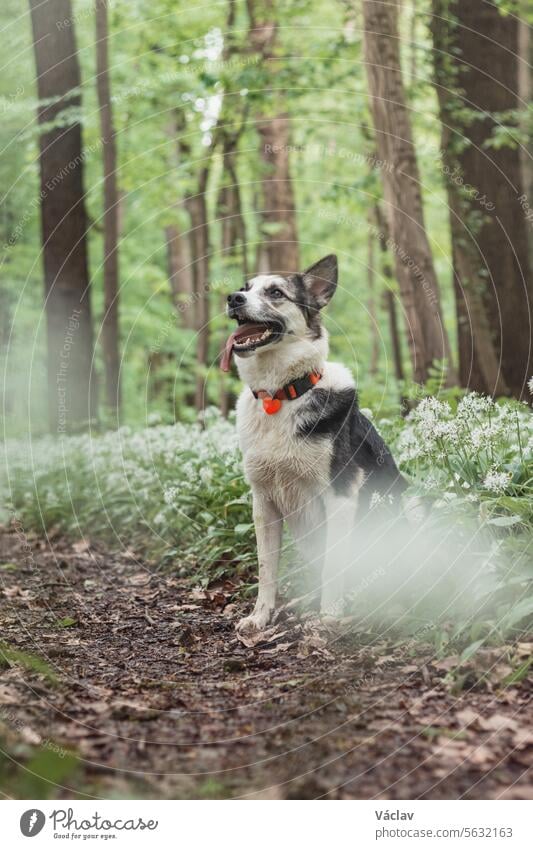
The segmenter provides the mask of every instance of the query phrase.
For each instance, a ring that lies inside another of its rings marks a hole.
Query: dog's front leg
[[[275,606],[277,583],[277,575],[282,539],[282,518],[278,510],[271,501],[254,491],[253,496],[253,515],[256,533],[259,569],[259,578],[258,595],[253,612],[238,623],[237,631],[256,630],[262,630],[268,624]]]

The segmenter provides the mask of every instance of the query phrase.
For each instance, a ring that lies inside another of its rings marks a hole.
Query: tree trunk
[[[193,265],[194,309],[196,336],[197,341],[196,346],[197,372],[195,396],[195,406],[198,411],[204,410],[207,404],[206,391],[206,378],[207,374],[209,349],[209,231],[206,199],[205,195],[209,173],[209,166],[204,166],[200,171],[196,193],[186,199],[185,203],[191,217],[191,245]]]
[[[264,167],[262,182],[263,188],[262,232],[263,246],[259,259],[261,271],[295,272],[300,268],[300,264],[294,193],[289,163],[290,137],[289,119],[278,94],[276,106],[277,113],[272,117],[264,115],[258,116],[256,124],[260,142],[260,152]],[[276,0],[247,0],[250,28],[250,42],[252,50],[260,54],[269,81],[275,81],[275,46],[277,35]]]
[[[183,236],[176,225],[170,225],[165,228],[165,236],[167,248],[167,261],[168,275],[172,299],[174,307],[181,317],[184,326],[190,328],[194,327],[193,300],[193,280],[189,239]]]
[[[518,21],[514,15],[501,15],[497,6],[478,0],[463,3],[452,0],[436,21],[445,31],[443,35],[437,31],[437,42],[446,44],[446,52],[453,55],[453,63],[440,74],[450,93],[439,97],[450,100],[444,111],[450,134],[447,149],[457,167],[448,178],[452,194],[452,212],[460,223],[454,240],[458,275],[468,304],[478,362],[489,391],[508,391],[517,397],[526,397],[526,382],[533,370],[533,360],[531,350],[531,306],[533,290],[528,258],[527,224],[520,200],[523,191],[520,149],[513,144],[512,129],[504,145],[491,146],[494,132],[513,121],[509,114],[518,108]],[[485,325],[484,335],[480,335],[476,314]],[[467,242],[462,221],[472,234]],[[492,362],[486,362],[491,350],[495,351]],[[479,304],[472,307],[470,300],[472,294]],[[467,244],[468,250],[458,250],[461,242]],[[498,383],[497,372],[500,367],[503,380]]]
[[[403,362],[401,339],[398,323],[395,296],[392,287],[394,282],[391,268],[388,258],[388,252],[387,243],[389,239],[387,223],[377,202],[374,208],[375,220],[378,230],[377,236],[382,256],[382,266],[383,274],[388,283],[385,293],[385,303],[389,320],[389,329],[396,380],[403,382],[405,377]]]
[[[530,7],[530,0],[520,0],[522,15],[518,21],[518,43],[519,47],[518,68],[518,86],[519,104],[522,114],[520,123],[524,140],[520,148],[523,190],[524,194],[529,200],[530,207],[533,207],[533,117],[530,110],[533,97],[532,75],[533,57],[533,37],[531,33],[531,26],[525,18]],[[529,226],[527,230],[529,250],[529,271],[533,273],[533,227]]]
[[[104,230],[104,260],[103,267],[104,289],[104,314],[102,322],[102,337],[105,371],[105,389],[106,405],[110,413],[119,418],[121,401],[120,392],[119,315],[119,264],[118,251],[119,197],[116,172],[117,164],[116,143],[112,109],[108,51],[108,0],[95,0],[96,44],[96,80],[100,117],[101,140],[103,144]]]
[[[292,181],[289,164],[290,136],[289,117],[285,114],[280,114],[272,118],[259,118],[257,125],[261,147],[261,154],[265,167],[263,179],[263,211],[262,215],[266,260],[269,271],[285,273],[297,271],[300,267],[299,248],[296,221],[296,211]]]
[[[222,146],[223,167],[222,184],[219,191],[217,203],[217,216],[220,222],[222,239],[222,249],[226,264],[234,274],[248,276],[248,269],[245,220],[242,211],[241,193],[236,166],[238,136],[225,130]]]
[[[433,12],[432,23],[434,71],[442,127],[441,140],[442,162],[447,194],[451,234],[453,275],[456,310],[459,364],[458,371],[461,385],[482,393],[503,395],[507,390],[501,371],[482,296],[484,282],[476,265],[475,239],[468,222],[473,212],[462,195],[457,178],[460,171],[455,151],[458,139],[451,133],[455,123],[454,112],[458,102],[448,87],[453,84],[450,56],[453,46],[445,16],[449,0],[433,0]]]
[[[64,110],[79,110],[81,105],[80,90],[80,75],[70,0],[30,0],[30,5],[37,78],[39,124],[46,127],[40,136],[41,225],[44,263],[47,334],[48,403],[50,428],[61,433],[79,429],[95,416],[96,400],[92,381],[93,339],[87,252],[87,221],[84,201],[82,137],[79,120],[74,116],[65,123]],[[70,20],[70,27],[57,28],[56,21]]]
[[[409,32],[410,47],[409,48],[409,85],[411,86],[416,85],[418,73],[418,56],[417,33],[417,23],[418,13],[416,0],[413,0],[410,13]]]
[[[210,312],[209,305],[209,269],[210,251],[209,228],[206,192],[215,144],[216,129],[213,133],[214,138],[208,154],[205,158],[206,164],[202,166],[198,174],[195,192],[188,192],[183,201],[183,205],[189,217],[190,225],[188,236],[192,293],[192,302],[187,312],[187,324],[196,330],[196,359],[197,367],[194,402],[197,411],[201,412],[207,406],[206,381],[208,365],[210,332],[209,323]],[[176,149],[179,163],[190,160],[191,154],[189,143],[183,136],[186,131],[186,121],[183,112],[176,109],[173,116],[176,139]]]
[[[176,200],[172,207],[176,210],[181,209],[188,220],[184,235],[177,223],[168,225],[165,229],[165,237],[167,249],[167,265],[171,296],[174,307],[180,316],[182,325],[193,330],[196,326],[195,312],[194,263],[194,235],[191,222],[188,194],[184,199]],[[192,158],[189,144],[183,137],[186,132],[186,126],[183,114],[178,108],[171,112],[167,129],[167,133],[171,141],[169,160],[169,168],[177,173],[179,168]]]
[[[229,273],[231,279],[230,292],[240,287],[241,281],[248,276],[246,233],[245,221],[242,211],[241,196],[236,164],[238,140],[241,133],[228,128],[224,123],[222,131],[223,138],[222,143],[223,169],[222,181],[217,200],[217,217],[221,226],[221,245],[224,267]],[[236,399],[228,388],[228,375],[220,372],[220,411],[226,418]],[[226,296],[222,295],[220,305],[221,313],[225,308]]]
[[[373,120],[379,157],[385,162],[385,167],[381,170],[390,236],[390,247],[394,254],[396,273],[405,314],[414,378],[422,384],[429,376],[431,367],[446,360],[448,384],[455,381],[448,335],[442,319],[439,288],[428,238],[425,228],[418,167],[409,114],[406,103],[400,64],[397,12],[398,1],[363,0],[365,62]]]
[[[389,320],[389,329],[391,340],[395,376],[398,381],[405,381],[405,376],[403,366],[400,335],[399,330],[394,293],[390,288],[385,291],[386,304]]]
[[[367,273],[368,295],[367,303],[370,320],[371,344],[369,367],[369,373],[371,377],[376,376],[378,369],[380,344],[379,329],[377,318],[377,311],[375,277],[375,238],[373,230],[369,227],[367,239]]]

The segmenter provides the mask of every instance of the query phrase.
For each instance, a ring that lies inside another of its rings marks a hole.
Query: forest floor
[[[533,798],[533,733],[532,686],[526,681],[505,688],[463,679],[460,693],[450,682],[450,661],[438,661],[428,643],[379,641],[366,635],[329,630],[311,616],[301,618],[285,608],[272,629],[255,645],[243,645],[233,629],[245,605],[231,601],[235,588],[227,583],[207,590],[193,589],[182,579],[148,570],[132,554],[110,555],[102,547],[56,539],[50,543],[5,530],[0,537],[0,624],[4,661],[0,673],[0,732],[3,755],[2,790],[8,795],[34,794],[37,763],[51,774],[42,776],[51,797],[266,798],[367,798],[378,799]],[[56,753],[53,762],[38,755]]]

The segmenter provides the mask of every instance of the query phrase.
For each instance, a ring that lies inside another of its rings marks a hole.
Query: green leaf
[[[0,643],[0,666],[2,661],[9,666],[14,665],[18,665],[29,671],[32,671],[43,675],[52,681],[56,680],[55,673],[49,665],[39,657],[12,647],[4,643]]]
[[[533,597],[523,599],[513,607],[511,609],[505,620],[505,624],[506,628],[510,628],[525,618],[533,614]]]
[[[254,527],[253,523],[237,524],[234,528],[234,533],[238,536],[242,536],[250,532]]]
[[[49,741],[45,747],[38,751],[25,766],[20,768],[14,782],[15,797],[24,798],[33,798],[46,799],[54,796],[57,792],[57,786],[69,780],[70,785],[74,784],[73,776],[79,767],[80,762],[75,754],[64,749],[58,744]]]
[[[522,521],[522,517],[515,515],[510,516],[500,516],[487,520],[487,524],[496,526],[501,527],[509,527],[514,525]]]
[[[459,666],[467,662],[479,649],[484,643],[486,639],[480,639],[470,644],[462,653],[459,659]]]
[[[509,686],[518,683],[526,678],[529,671],[530,667],[533,662],[533,657],[530,657],[524,662],[505,678],[504,678],[502,682],[504,686]]]
[[[72,627],[78,624],[77,620],[71,617],[65,617],[56,621],[57,626],[61,628],[67,628]]]

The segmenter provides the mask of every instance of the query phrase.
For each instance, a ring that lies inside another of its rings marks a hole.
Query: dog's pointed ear
[[[319,309],[323,308],[331,299],[337,287],[338,273],[338,264],[336,255],[330,254],[317,262],[306,270],[303,274],[304,284],[313,298],[316,302]]]

